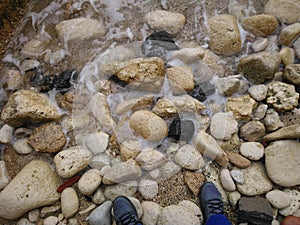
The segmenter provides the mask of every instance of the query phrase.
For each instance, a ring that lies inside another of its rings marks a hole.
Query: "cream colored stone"
[[[153,109],[152,108],[152,112],[158,115],[158,116],[165,117],[171,117],[179,113],[179,110],[171,100],[164,98],[162,98],[157,101]]]
[[[154,95],[143,95],[143,96],[130,99],[127,99],[119,104],[116,109],[116,113],[119,115],[120,115],[132,110],[135,110],[143,108],[149,108],[150,110],[150,106],[153,104],[154,100]]]
[[[194,80],[193,74],[192,72],[192,68],[188,66],[178,66],[174,67],[171,67],[166,69],[166,75],[169,81],[170,86],[173,93],[176,94],[182,94],[193,90],[195,85]]]
[[[142,151],[141,152],[136,158],[137,163],[144,169],[147,170],[152,170],[157,168],[163,164],[166,160],[166,158],[164,154],[158,151],[151,149],[146,149]]]
[[[281,58],[282,63],[287,66],[288,65],[293,64],[295,60],[295,53],[293,49],[294,48],[285,47],[280,50],[279,54]]]
[[[100,171],[96,169],[90,169],[82,175],[78,182],[78,188],[82,194],[83,193],[85,195],[91,195],[98,187],[101,184],[102,178],[100,175]]]
[[[245,96],[237,97],[231,97],[227,99],[226,110],[228,112],[232,111],[234,115],[234,116],[237,121],[244,120],[246,121],[250,119],[254,109],[256,108],[257,104],[255,100],[253,99],[248,95],[243,95]]]
[[[74,188],[69,187],[65,189],[64,189],[62,193],[61,194],[61,209],[63,214],[65,218],[69,218],[75,215],[77,212],[79,208],[79,199],[77,194]]]

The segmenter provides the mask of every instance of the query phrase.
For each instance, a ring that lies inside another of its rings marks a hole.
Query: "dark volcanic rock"
[[[195,131],[194,124],[191,120],[182,120],[178,117],[176,117],[172,122],[169,127],[168,136],[169,137],[173,138],[178,141],[181,140],[188,142],[190,141],[193,136]]]
[[[202,102],[206,100],[208,96],[214,93],[215,92],[215,88],[211,83],[207,81],[200,84],[196,84],[194,89],[192,91],[188,92],[189,95],[193,97]]]
[[[272,209],[270,204],[267,200],[267,199],[259,197],[243,197],[239,200],[238,205],[238,223],[246,222],[250,225],[271,225],[273,218]]]

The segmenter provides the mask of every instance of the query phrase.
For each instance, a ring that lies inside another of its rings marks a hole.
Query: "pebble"
[[[6,124],[2,126],[0,130],[0,143],[5,144],[7,144],[11,142],[12,140],[13,134],[13,130],[14,128]]]
[[[177,34],[184,26],[186,19],[184,15],[179,13],[170,12],[165,10],[156,10],[146,14],[145,17],[146,23],[153,29],[157,31],[164,30],[172,34]]]
[[[295,59],[295,53],[293,48],[287,47],[285,47],[280,50],[279,54],[281,58],[282,63],[286,66],[287,66],[294,63]]]
[[[18,220],[16,224],[17,225],[35,225],[35,224],[30,222],[27,218],[22,218]]]
[[[140,108],[145,108],[145,107],[150,109],[150,107],[153,103],[154,105],[154,95],[142,95],[144,96],[127,99],[126,99],[118,105],[116,109],[116,113],[119,115],[121,115],[127,112],[133,110],[131,111],[136,110]]]
[[[61,116],[56,108],[52,104],[46,95],[26,90],[21,90],[12,94],[9,98],[7,103],[4,107],[1,114],[1,119],[6,123],[11,126],[16,127],[23,125],[25,123],[37,123],[51,121],[55,121],[60,120]]]
[[[230,174],[234,181],[239,184],[243,184],[245,180],[244,179],[244,175],[242,171],[237,169],[234,169],[230,171]]]
[[[159,216],[163,208],[158,204],[154,202],[148,201],[143,201],[141,205],[142,207],[143,212],[142,221],[143,224],[152,225],[156,225],[158,220],[158,216]]]
[[[93,19],[89,18],[73,18],[75,19],[66,20],[62,21],[55,26],[55,29],[59,39],[62,43],[70,41],[84,41],[92,39],[100,38],[106,34],[106,29],[104,26],[102,21],[100,20]]]
[[[230,163],[231,163],[239,168],[246,168],[250,166],[251,165],[251,161],[244,157],[238,153],[230,151],[226,151],[226,153],[229,159]]]
[[[103,153],[106,149],[108,145],[109,139],[109,135],[101,131],[93,133],[91,133],[87,135],[86,140],[86,145],[90,151],[94,154],[96,154]]]
[[[55,225],[59,222],[58,217],[54,216],[50,216],[46,218],[43,220],[43,225]]]
[[[48,123],[34,129],[33,133],[29,136],[28,141],[28,143],[35,151],[40,152],[55,153],[59,151],[63,148],[67,141],[67,138],[62,129],[61,126],[52,123]]]
[[[94,193],[93,198],[93,202],[96,204],[100,204],[104,202],[105,200],[104,192],[103,192],[102,188],[99,187]]]
[[[249,16],[251,17],[246,18],[242,21],[242,25],[245,30],[249,32],[250,32],[256,36],[259,36],[266,37],[270,35],[275,32],[278,26],[278,23],[276,17],[272,15],[262,14],[258,14],[260,15]]]
[[[268,132],[271,132],[277,130],[282,127],[284,126],[284,125],[280,119],[280,117],[278,113],[272,108],[271,108],[267,110],[266,115],[263,121],[266,128]]]
[[[245,157],[251,160],[255,160],[256,161],[261,159],[264,155],[264,147],[261,143],[257,142],[245,142],[241,144],[240,149],[240,153]]]
[[[178,108],[177,108],[173,102],[168,99],[162,98],[156,102],[156,103],[153,109],[152,108],[152,112],[163,118],[166,117],[171,117],[177,115],[179,112]]]
[[[269,0],[265,6],[265,13],[270,14],[276,16],[279,20],[281,22],[289,24],[299,21],[300,17],[300,8],[298,3],[300,3],[298,1],[290,0]]]
[[[300,58],[300,38],[299,38],[294,42],[293,46],[295,53],[296,56],[299,60]]]
[[[200,222],[201,225],[204,221],[204,218],[201,210],[198,205],[193,202],[189,200],[184,200],[180,202],[179,201],[178,206],[182,206],[188,209],[195,215],[199,218]]]
[[[266,114],[268,107],[268,105],[266,104],[259,104],[257,108],[256,107],[256,111],[253,114],[254,119],[256,119],[260,120],[264,118]]]
[[[249,121],[241,126],[240,129],[240,137],[250,142],[261,141],[264,136],[265,136],[266,132],[265,126],[259,121]]]
[[[110,225],[112,224],[111,217],[111,211],[113,204],[111,201],[106,201],[103,203],[95,209],[92,212],[89,216],[88,221],[90,225],[97,225],[101,224],[104,225]]]
[[[268,46],[268,39],[266,38],[257,38],[252,44],[252,46],[251,46],[255,53],[262,51]]]
[[[11,179],[8,173],[5,163],[6,162],[1,160],[0,163],[0,190],[4,189],[9,183]]]
[[[100,175],[100,172],[96,169],[90,169],[82,175],[78,182],[78,188],[82,194],[83,193],[85,195],[91,195],[98,187],[101,183],[102,179]]]
[[[215,114],[214,114],[211,119],[210,130],[212,136],[217,139],[226,140],[230,140],[234,134],[238,132],[238,123],[235,119],[232,112],[230,112],[224,113],[220,112]]]
[[[274,77],[275,71],[276,73],[278,69],[281,61],[279,54],[264,51],[263,52],[255,53],[249,55],[241,58],[238,64],[238,71],[242,73],[249,81],[255,84],[260,84],[262,83],[266,80],[270,80]]]
[[[123,142],[122,142],[120,146],[120,150],[121,158],[123,161],[126,161],[130,159],[135,159],[137,155],[141,152],[141,145],[139,141],[133,140],[127,140]]]
[[[241,197],[241,194],[237,191],[233,191],[235,192],[231,192],[228,194],[228,198],[230,205],[234,208],[236,208],[238,201]]]
[[[209,47],[217,54],[225,55],[228,56],[237,54],[241,51],[242,43],[240,33],[237,22],[236,18],[231,15],[227,14],[221,14],[223,15],[218,15],[213,17],[208,20],[209,30],[209,37],[210,35],[209,43]]]
[[[203,158],[199,151],[196,150],[194,146],[188,144],[183,146],[182,146],[177,152],[175,156],[175,162],[183,168],[190,170],[197,170],[203,167],[205,163],[204,162]]]
[[[102,180],[104,184],[108,184],[124,182],[124,181],[137,179],[142,175],[142,171],[140,167],[135,160],[131,159],[130,160],[123,162],[118,163],[106,171],[104,175]]]
[[[21,88],[23,83],[21,72],[19,70],[9,69],[4,71],[4,75],[6,78],[7,79],[3,85],[4,89],[8,91],[13,91],[17,90]]]
[[[166,123],[162,118],[151,112],[146,110],[141,110],[132,114],[129,119],[129,125],[130,127],[134,132],[136,136],[140,136],[147,140],[152,141],[160,141],[166,137],[168,133],[168,128]]]
[[[254,109],[257,105],[256,101],[253,99],[248,95],[243,95],[245,96],[237,97],[229,97],[227,100],[226,107],[226,111],[228,112],[232,111],[235,119],[238,121],[244,120],[246,121],[250,120],[252,113]]]
[[[117,196],[123,195],[128,196],[133,196],[135,192],[136,192],[138,188],[138,184],[137,181],[127,181],[125,182],[113,185],[107,186],[105,186],[104,193],[105,198],[110,200],[114,200]]]
[[[79,199],[77,193],[74,188],[68,187],[69,188],[64,189],[62,193],[61,194],[61,210],[65,218],[69,218],[75,215],[77,212],[79,208]]]
[[[192,72],[192,68],[188,66],[175,66],[166,69],[166,75],[168,79],[170,87],[172,91],[175,95],[180,94],[182,94],[193,90],[195,85],[194,80],[193,74]]]
[[[248,168],[240,170],[242,171],[244,175],[245,181],[243,184],[237,184],[238,191],[243,195],[252,196],[260,195],[266,193],[271,190],[273,186],[267,175],[267,174],[262,164],[258,162],[259,163],[252,163]]]
[[[16,141],[13,145],[14,148],[18,154],[30,154],[32,151],[33,150],[31,146],[27,144],[28,140],[27,138],[22,138],[24,139],[20,139]]]
[[[258,84],[260,85],[255,85],[251,86],[248,90],[251,97],[257,101],[261,101],[265,99],[267,95],[267,86],[262,84]]]
[[[196,148],[202,155],[207,157],[216,161],[219,165],[224,166],[229,162],[228,158],[226,154],[221,148],[216,141],[212,136],[203,131],[199,131],[195,137],[193,141],[194,144]]]
[[[49,216],[53,215],[59,212],[60,210],[61,212],[61,205],[59,204],[53,204],[55,205],[47,206],[43,207],[40,212],[40,217],[45,218]]]
[[[267,134],[263,139],[263,140],[268,141],[280,140],[285,139],[293,139],[300,138],[300,129],[299,125],[295,124],[295,125],[286,126],[272,133]]]
[[[300,85],[300,64],[289,64],[291,65],[287,65],[284,72],[283,77],[291,82],[295,85]]]
[[[195,98],[191,97],[190,95],[184,94],[185,95],[177,96],[172,98],[172,102],[179,110],[179,112],[183,112],[198,113],[203,112],[201,111],[205,109],[205,105]]]
[[[228,97],[232,95],[237,92],[240,87],[240,83],[241,83],[239,79],[238,78],[230,77],[227,77],[223,78],[218,78],[215,84],[218,90],[223,96]]]
[[[292,216],[288,216],[281,221],[281,225],[299,225],[300,223],[300,217]]]
[[[223,141],[222,139],[221,143],[219,143],[221,147],[225,152],[227,151],[231,151],[239,148],[240,144],[240,139],[237,133],[235,134],[234,134],[232,138],[230,140],[226,141]]]
[[[152,170],[157,168],[161,166],[166,160],[166,159],[165,155],[158,151],[151,149],[145,149],[147,150],[143,150],[136,158],[136,161],[143,169],[148,170]]]
[[[196,225],[200,225],[200,221],[198,217],[192,212],[188,208],[181,206],[176,205],[172,205],[162,209],[162,211],[159,216],[157,225],[164,225],[183,224]]]
[[[296,86],[285,83],[277,81],[273,81],[275,82],[272,82],[267,85],[268,89],[267,96],[267,103],[272,105],[278,112],[287,111],[294,109],[298,104],[299,95],[300,94],[295,91],[295,87]]]
[[[56,167],[56,170],[59,175],[60,176],[64,178],[69,178],[73,176],[77,173],[82,170],[88,166],[90,161],[92,158],[92,153],[89,151],[80,147],[81,146],[75,146],[68,149],[60,151],[59,153],[55,155],[54,159],[54,163]]]
[[[291,201],[291,199],[289,195],[282,191],[278,190],[272,190],[266,194],[266,199],[270,202],[272,206],[278,209],[282,209],[288,207],[290,205]]]
[[[283,191],[290,196],[291,201],[292,200],[289,206],[283,209],[279,210],[279,213],[284,216],[294,215],[299,217],[299,214],[296,213],[299,213],[300,203],[300,192],[296,190],[290,189],[284,189]]]
[[[231,191],[229,192],[235,191],[236,187],[236,186],[230,174],[230,171],[227,169],[222,169],[220,172],[220,177],[221,183],[223,187],[226,191]]]
[[[49,163],[39,160],[33,160],[24,167],[4,189],[0,194],[0,217],[12,220],[18,218],[27,212],[33,209],[46,205],[50,205],[57,201],[60,197],[56,190],[59,185],[59,181],[57,176],[52,169]],[[23,187],[27,187],[26,188],[25,192]]]
[[[152,180],[144,179],[142,179],[139,184],[139,188],[138,189],[140,193],[143,197],[143,198],[148,200],[152,199],[156,197],[158,193],[158,183]]]
[[[287,46],[291,46],[295,40],[299,37],[300,33],[300,23],[295,23],[293,24],[288,26],[284,28],[281,32],[279,36],[279,43],[282,45]]]
[[[280,141],[275,141],[270,144],[265,150],[265,163],[268,174],[270,179],[275,183],[281,186],[286,187],[290,187],[295,186],[300,184],[300,176],[299,178],[300,170],[299,156],[300,154],[299,149],[300,145],[298,141],[294,140],[278,140]]]
[[[34,209],[28,212],[28,220],[33,223],[37,221],[39,217],[40,213],[40,210],[38,209]]]
[[[189,64],[197,62],[204,57],[205,53],[205,49],[199,46],[197,46],[193,48],[181,48],[180,50],[174,51],[172,58],[174,59],[178,59],[182,61],[187,64]]]

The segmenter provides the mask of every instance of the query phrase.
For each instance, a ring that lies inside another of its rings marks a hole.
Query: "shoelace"
[[[117,224],[122,225],[133,225],[137,224],[138,220],[137,222],[136,217],[129,212],[125,214],[121,217],[120,218],[119,223]]]
[[[208,203],[208,207],[210,210],[210,214],[223,214],[223,206],[222,202],[218,199],[211,199],[213,200],[209,200]]]

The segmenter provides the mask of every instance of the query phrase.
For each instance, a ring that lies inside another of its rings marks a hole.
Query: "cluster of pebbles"
[[[2,89],[3,105],[1,115],[0,139],[3,158],[0,162],[0,217],[5,223],[54,225],[59,224],[113,224],[112,200],[119,195],[128,195],[136,207],[141,221],[146,225],[203,224],[204,220],[197,198],[201,184],[205,181],[212,181],[221,193],[226,206],[226,212],[234,224],[300,224],[300,142],[300,120],[299,101],[300,79],[300,0],[270,0],[265,3],[261,13],[246,13],[243,6],[234,1],[226,8],[226,12],[210,16],[202,9],[203,16],[202,27],[206,38],[200,41],[183,32],[184,39],[173,38],[190,26],[189,17],[178,10],[173,12],[171,2],[163,1],[141,17],[143,38],[134,38],[130,27],[124,31],[115,29],[113,34],[109,27],[123,20],[118,7],[112,11],[111,4],[103,0],[107,10],[101,6],[101,1],[67,1],[62,3],[55,1],[38,13],[29,13],[33,26],[39,28],[37,35],[18,37],[20,44],[4,58]],[[183,173],[184,183],[191,198],[165,204],[159,203],[163,183]],[[15,151],[19,157],[33,157],[14,177],[6,167],[8,151]],[[98,52],[91,50],[96,46],[112,40],[116,42]],[[87,45],[95,57],[88,60],[85,55]],[[44,74],[43,67],[51,67],[56,75]],[[111,15],[111,23],[105,23],[105,16],[100,10]],[[121,43],[125,39],[129,41],[115,47],[117,40]],[[82,62],[71,67],[76,58]],[[89,199],[82,210],[83,198]],[[131,8],[141,6],[132,1]],[[73,56],[72,51],[79,53]]]

